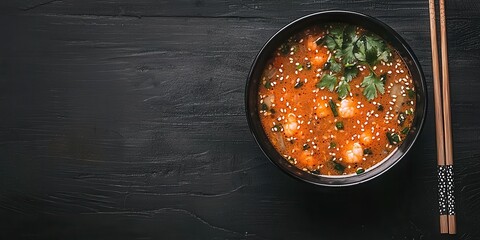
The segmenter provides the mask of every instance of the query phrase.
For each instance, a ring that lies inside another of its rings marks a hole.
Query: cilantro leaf
[[[340,98],[344,99],[348,94],[350,91],[350,85],[345,80],[341,80],[339,83],[337,90],[337,92]]]
[[[344,28],[343,35],[343,40],[341,48],[342,48],[341,54],[342,62],[347,66],[351,66],[356,63],[356,59],[354,55],[354,44],[358,39],[358,37],[356,33],[356,27],[352,25],[349,25]]]
[[[356,58],[360,61],[365,62],[372,66],[376,65],[380,61],[389,62],[391,57],[391,53],[386,44],[383,40],[375,36],[364,35],[361,39],[359,39],[353,51]]]
[[[354,48],[353,44],[351,44],[346,47],[347,48],[342,49],[342,63],[346,65],[344,66],[353,66],[355,63],[356,65],[357,60],[354,54]]]
[[[324,42],[327,47],[331,52],[335,51],[336,48],[337,50],[337,46],[338,47],[336,42],[334,38],[329,35],[325,37],[325,41]]]
[[[390,62],[391,58],[391,54],[390,51],[386,51],[388,50],[384,51],[379,55],[377,59],[382,61],[385,62]]]
[[[337,46],[341,47],[343,43],[343,34],[345,27],[345,25],[336,25],[329,31],[330,35],[335,42]]]
[[[356,33],[356,27],[352,25],[349,25],[344,28],[343,35],[342,49],[344,49],[349,46],[351,45],[358,40],[358,37]]]
[[[348,82],[349,82],[358,75],[358,70],[356,66],[352,66],[348,67],[345,67],[344,69],[344,73],[345,81]]]
[[[360,86],[364,88],[363,92],[364,96],[369,100],[372,100],[378,96],[377,91],[383,94],[385,91],[383,82],[379,79],[372,73],[369,76],[365,77]]]
[[[377,50],[374,48],[367,48],[366,52],[365,53],[365,60],[370,66],[374,66],[377,62]]]
[[[334,90],[335,86],[337,83],[337,77],[334,75],[328,74],[324,74],[321,79],[316,85],[317,87],[322,89],[325,88],[332,92]]]
[[[382,52],[385,50],[386,50],[387,47],[384,41],[378,37],[377,36],[369,35],[365,35],[365,41],[366,41],[368,46],[377,49],[377,51]]]
[[[342,70],[342,66],[339,62],[338,64],[334,58],[329,59],[330,65],[329,69],[334,73],[338,73]]]
[[[366,44],[364,40],[363,42],[363,37],[361,41],[360,39],[355,46],[354,53],[355,58],[359,61],[364,62],[366,61]]]

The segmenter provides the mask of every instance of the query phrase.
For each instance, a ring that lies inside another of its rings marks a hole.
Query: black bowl
[[[423,126],[426,114],[427,98],[426,85],[423,72],[419,63],[413,52],[403,38],[391,28],[382,22],[372,17],[360,13],[345,11],[324,11],[305,16],[292,22],[281,29],[268,40],[254,60],[247,80],[245,97],[246,111],[248,123],[251,131],[256,141],[264,153],[274,164],[285,172],[294,177],[303,181],[316,185],[336,187],[354,185],[368,181],[382,174],[388,170],[401,160],[410,149],[416,140]],[[341,22],[356,25],[364,28],[384,38],[400,55],[406,63],[413,79],[416,90],[416,106],[414,119],[409,133],[397,150],[390,154],[388,158],[362,174],[330,177],[315,175],[301,170],[290,163],[281,156],[270,142],[262,127],[259,116],[258,103],[258,88],[261,75],[267,62],[271,57],[276,48],[294,34],[312,25],[317,24],[329,23],[330,22]]]

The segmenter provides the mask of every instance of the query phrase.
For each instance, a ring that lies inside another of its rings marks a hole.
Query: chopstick
[[[432,63],[434,90],[435,113],[436,133],[437,156],[438,174],[438,191],[439,201],[440,223],[440,233],[456,234],[456,230],[454,204],[453,186],[453,162],[451,129],[450,106],[448,68],[447,41],[445,13],[444,0],[440,0],[440,19],[441,41],[442,67],[442,82],[440,82],[440,74],[436,28],[435,5],[434,0],[429,0],[429,9],[432,56]],[[443,105],[442,102],[442,94],[443,96]]]
[[[440,233],[448,233],[447,201],[446,194],[445,171],[445,162],[444,139],[443,117],[442,110],[441,88],[438,52],[436,27],[435,6],[434,0],[429,0],[430,31],[431,40],[432,62],[434,92],[435,125],[436,129],[437,164],[438,166],[438,189],[440,221]]]
[[[448,66],[447,39],[446,21],[445,12],[445,0],[439,0],[440,18],[441,49],[442,67],[442,85],[443,107],[443,123],[445,142],[445,153],[446,175],[446,179],[447,187],[446,191],[447,195],[448,213],[448,234],[456,234],[456,223],[454,206],[454,202],[453,165],[453,156],[452,135],[451,124],[450,101],[449,75]]]

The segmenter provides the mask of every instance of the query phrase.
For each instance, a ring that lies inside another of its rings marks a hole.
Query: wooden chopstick
[[[434,0],[429,0],[429,8],[432,55],[432,63],[434,90],[435,113],[436,133],[437,156],[438,172],[438,188],[440,220],[440,233],[456,234],[454,202],[453,166],[453,151],[451,125],[450,102],[449,80],[448,67],[447,38],[444,0],[439,0],[440,12],[441,51],[442,63],[442,82],[440,82],[440,75],[436,29],[435,4]]]
[[[447,196],[448,218],[448,234],[456,234],[456,227],[454,203],[453,165],[453,154],[452,135],[451,124],[450,101],[449,74],[448,68],[447,33],[446,27],[445,6],[445,0],[439,0],[440,18],[441,49],[442,67],[442,85],[443,107],[443,123],[445,142],[445,154],[446,176],[447,189],[446,190]]]
[[[447,201],[446,194],[445,171],[445,162],[444,139],[443,117],[442,110],[442,102],[439,64],[437,40],[435,9],[435,4],[434,0],[429,0],[429,9],[431,41],[432,62],[434,93],[435,124],[436,128],[437,166],[438,164],[438,189],[440,221],[440,233],[448,233]]]

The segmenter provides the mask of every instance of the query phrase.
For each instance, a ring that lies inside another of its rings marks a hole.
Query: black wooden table
[[[344,190],[327,190],[296,181],[278,170],[262,153],[249,132],[244,112],[244,85],[253,58],[267,39],[281,27],[298,17],[321,10],[340,9],[359,11],[376,17],[393,27],[407,40],[419,58],[427,78],[430,104],[432,100],[431,60],[427,0],[403,1],[394,0],[296,1],[212,0],[157,1],[153,0],[129,1],[45,0],[9,1],[1,0],[0,8],[0,239],[439,239],[433,104],[429,105],[427,122],[418,142],[400,165],[372,182]],[[480,239],[480,123],[479,119],[480,3],[475,0],[447,0],[447,11],[450,63],[458,228],[457,239]]]

